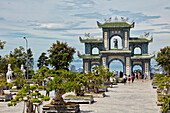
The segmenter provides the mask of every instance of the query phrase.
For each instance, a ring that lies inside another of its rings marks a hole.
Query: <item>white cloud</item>
[[[68,27],[67,25],[60,23],[48,23],[44,24],[41,24],[37,27],[40,28],[54,29],[60,29]]]

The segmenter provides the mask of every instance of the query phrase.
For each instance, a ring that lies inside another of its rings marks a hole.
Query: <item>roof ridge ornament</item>
[[[114,20],[115,22],[119,22],[118,21],[117,15]]]
[[[111,22],[111,17],[108,19],[105,18],[104,20],[106,22],[104,23]]]

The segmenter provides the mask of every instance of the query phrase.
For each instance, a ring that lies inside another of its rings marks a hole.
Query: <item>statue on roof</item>
[[[90,33],[85,33],[85,37],[89,37],[88,38],[90,37]]]
[[[118,22],[118,20],[117,15],[114,20],[116,21],[114,22]]]
[[[114,39],[114,49],[118,49],[118,40],[116,39]]]
[[[111,16],[108,20],[108,22],[111,22]]]
[[[124,17],[121,17],[121,21],[124,22],[126,21]]]
[[[149,32],[144,32],[144,36],[147,37],[149,36]]]

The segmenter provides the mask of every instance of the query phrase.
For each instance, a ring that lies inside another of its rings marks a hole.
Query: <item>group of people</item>
[[[138,74],[136,73],[134,74],[131,75],[133,76],[128,75],[128,77],[125,73],[123,77],[124,83],[125,85],[128,80],[129,84],[131,80],[133,84],[135,77],[138,79],[140,79],[144,80],[142,79],[146,80],[147,76],[146,72],[145,75],[143,75],[139,73]],[[143,82],[143,81],[142,80],[142,82]]]
[[[131,79],[133,84],[135,77],[133,74],[132,76],[128,75],[128,77],[125,73],[123,77],[124,83],[125,85],[127,81],[130,83]]]

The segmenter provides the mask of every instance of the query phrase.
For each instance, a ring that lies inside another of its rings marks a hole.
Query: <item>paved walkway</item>
[[[159,108],[161,108],[156,105],[156,90],[152,88],[151,83],[151,81],[149,80],[145,82],[143,82],[140,80],[141,81],[136,81],[133,83],[127,83],[126,85],[122,84],[119,84],[113,88],[109,88],[109,91],[105,94],[108,95],[104,98],[96,98],[95,101],[96,101],[94,104],[90,105],[84,105],[86,104],[80,105],[80,107],[81,111],[85,113],[89,112],[90,113],[159,113]]]
[[[156,105],[156,90],[152,88],[151,83],[151,81],[141,82],[143,81],[135,81],[132,85],[132,83],[124,85],[125,84],[119,84],[115,86],[113,87],[115,88],[109,88],[109,90],[110,91],[106,92],[106,97],[102,98],[97,98],[93,99],[96,101],[92,104],[80,104],[81,113],[159,113],[159,108],[161,108]],[[9,102],[2,102],[1,100],[0,105],[0,113],[22,113],[23,107],[23,102],[20,103],[15,106],[9,107],[7,107],[7,103]],[[50,94],[52,98],[54,93],[55,92],[51,92]],[[44,102],[43,105],[44,105],[50,102]],[[42,111],[41,107],[40,110]]]

